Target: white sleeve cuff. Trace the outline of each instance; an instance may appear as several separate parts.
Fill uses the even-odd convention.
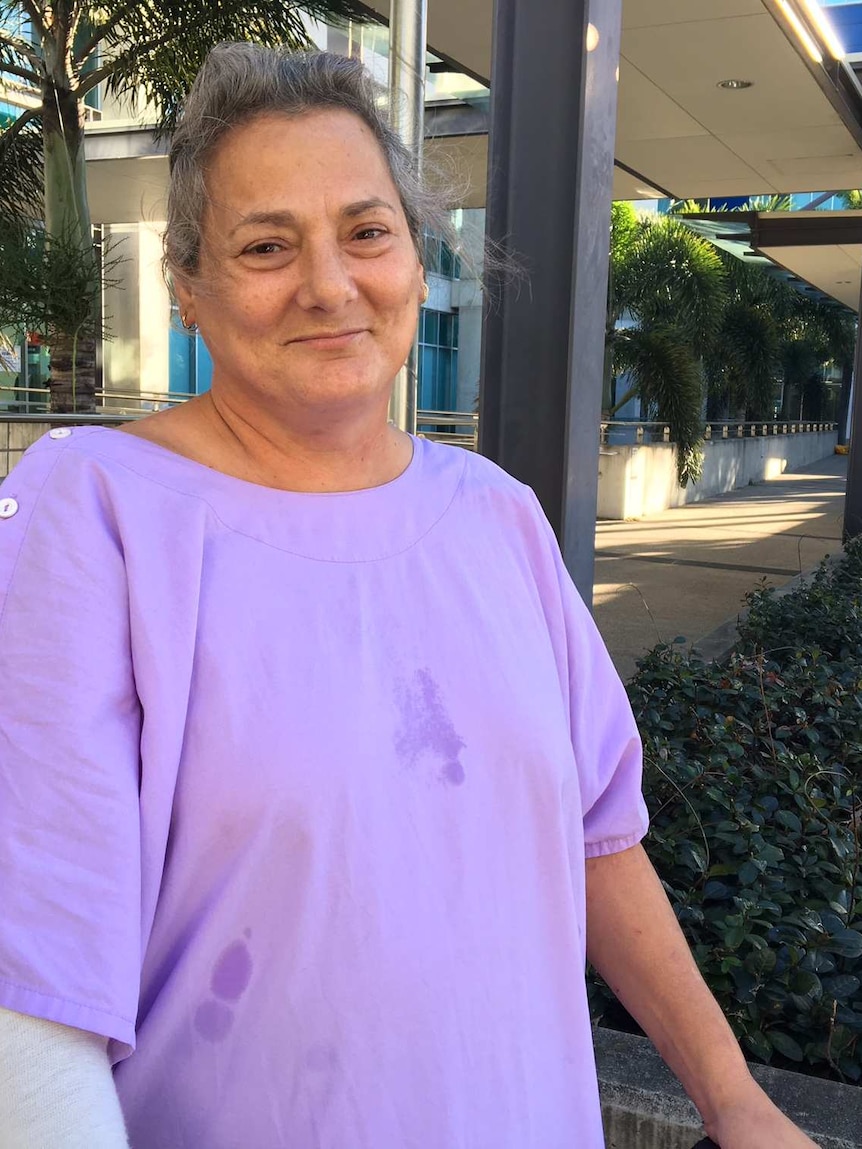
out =
[[[106,1039],[91,1033],[0,1008],[0,1149],[129,1149],[124,1123],[106,1051]]]

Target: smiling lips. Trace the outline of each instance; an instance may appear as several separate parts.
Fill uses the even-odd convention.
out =
[[[318,347],[322,349],[340,347],[348,344],[357,337],[364,333],[365,329],[350,329],[345,331],[335,332],[324,332],[295,338],[288,342],[302,344],[307,346]]]

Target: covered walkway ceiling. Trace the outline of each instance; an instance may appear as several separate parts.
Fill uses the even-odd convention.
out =
[[[862,91],[848,75],[842,93],[828,64],[815,64],[792,36],[775,0],[624,0],[614,197],[635,199],[668,194],[679,199],[830,190],[862,186]],[[490,81],[492,0],[429,0],[428,31],[430,49],[476,78]],[[752,87],[740,90],[719,89],[716,84],[729,79],[752,81]],[[368,6],[381,16],[388,16],[390,0],[375,0]],[[476,143],[467,145],[474,168]]]

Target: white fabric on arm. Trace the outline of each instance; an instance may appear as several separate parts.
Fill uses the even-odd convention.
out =
[[[106,1051],[107,1040],[92,1033],[0,1008],[0,1149],[128,1149],[125,1127]]]

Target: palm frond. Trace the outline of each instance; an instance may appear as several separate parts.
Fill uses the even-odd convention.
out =
[[[619,304],[647,326],[675,327],[691,342],[707,340],[719,325],[726,297],[725,269],[712,244],[696,235],[678,219],[666,216],[646,221],[622,259],[615,279]]]
[[[269,46],[284,46],[295,51],[311,47],[303,18],[308,15],[333,23],[354,19],[368,23],[368,11],[354,0],[310,0],[300,6],[293,0],[219,0],[195,7],[186,0],[143,0],[139,3],[118,5],[104,17],[106,32],[102,48],[106,60],[100,70],[113,94],[133,98],[139,91],[159,112],[162,130],[170,131],[175,123],[181,102],[210,49],[220,41],[247,40]]]
[[[847,209],[856,210],[862,209],[862,190],[854,189],[839,193],[839,198],[843,201],[844,205]]]
[[[73,234],[48,237],[40,226],[20,218],[12,218],[0,216],[0,326],[20,331],[35,330],[50,338],[57,333],[71,333],[94,329],[101,281],[95,260],[82,251],[78,237]]]
[[[21,126],[22,117],[0,133],[0,216],[8,218],[41,218],[44,191],[43,176],[43,147],[41,130],[35,118],[31,118]]]
[[[689,481],[696,481],[701,472],[702,462],[701,445],[703,433],[702,411],[703,383],[699,364],[691,347],[679,331],[671,327],[646,329],[634,328],[619,333],[614,349],[616,373],[628,372],[642,400],[658,420],[669,424],[671,440],[677,445],[677,468],[680,485],[685,487]]]
[[[722,369],[721,388],[736,408],[755,420],[771,417],[777,386],[779,351],[779,330],[769,309],[764,304],[756,305],[737,299],[727,308],[720,332],[711,349],[711,357]]]

